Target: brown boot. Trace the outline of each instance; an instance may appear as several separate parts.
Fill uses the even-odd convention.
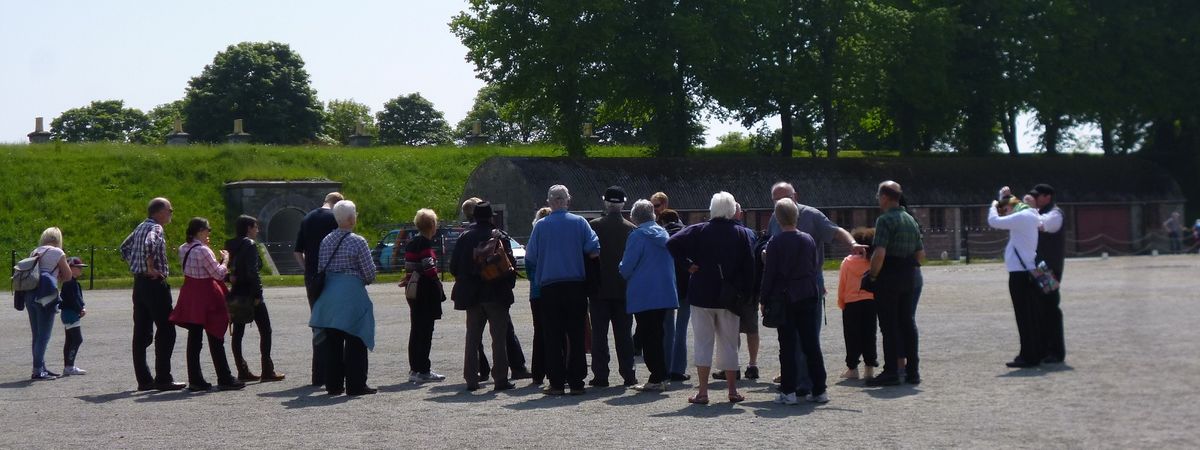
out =
[[[274,371],[273,361],[268,358],[264,358],[262,362],[262,372],[261,381],[265,382],[278,381],[284,380],[286,375],[282,373],[278,373]]]
[[[244,360],[239,358],[235,361],[238,373],[237,378],[240,381],[259,381],[260,377],[254,374],[249,370],[248,366]]]

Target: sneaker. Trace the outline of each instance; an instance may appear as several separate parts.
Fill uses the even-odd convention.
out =
[[[411,382],[417,383],[422,381],[418,373],[414,371],[409,371],[408,381]]]
[[[866,366],[864,372],[864,374],[863,378],[866,379],[870,379],[874,377],[874,371],[875,367],[871,366]]]
[[[639,381],[635,378],[625,378],[623,381],[623,386],[626,387],[632,387],[638,385],[639,385]]]
[[[779,393],[775,399],[773,403],[779,404],[794,405],[799,404],[795,393],[783,394],[785,393]]]
[[[671,373],[668,378],[672,381],[689,381],[692,377],[688,374],[682,373]]]
[[[865,384],[870,387],[887,386],[892,386],[899,385],[901,381],[899,377],[896,373],[889,373],[885,370],[877,376],[866,380]]]
[[[69,366],[64,368],[63,373],[64,376],[79,375],[86,375],[87,371],[76,366]]]
[[[782,380],[782,375],[775,375],[777,376],[773,377],[772,382],[776,384],[780,384]]]
[[[560,396],[565,394],[565,390],[561,388],[555,388],[551,386],[547,386],[542,389],[542,394],[550,396]]]
[[[829,403],[829,398],[827,393],[822,393],[815,396],[811,394],[806,395],[805,398],[806,401],[814,403]]]
[[[646,392],[662,392],[666,390],[666,384],[661,382],[657,383],[650,383],[648,382],[640,385],[633,386],[634,390]]]
[[[58,378],[63,376],[61,375],[48,370],[44,370],[44,371],[47,375],[52,376]]]
[[[432,371],[427,372],[429,373],[418,374],[418,377],[424,382],[437,382],[444,381],[446,377],[445,376]]]
[[[759,377],[759,371],[756,365],[750,365],[746,368],[744,378],[752,380],[757,380]]]
[[[859,379],[859,373],[857,368],[853,368],[851,369],[847,369],[840,377],[844,379],[856,380]]]
[[[726,378],[725,371],[714,371],[712,374],[712,378],[718,380],[725,380]],[[739,370],[735,370],[736,375],[736,379],[741,379],[741,373]],[[755,368],[756,372],[757,374],[757,370]]]
[[[59,377],[47,371],[39,371],[31,375],[31,380],[54,380]]]

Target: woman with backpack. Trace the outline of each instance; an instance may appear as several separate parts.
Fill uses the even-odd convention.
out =
[[[188,390],[194,392],[208,391],[213,386],[205,380],[200,365],[200,355],[203,345],[203,335],[207,334],[213,363],[218,379],[219,390],[235,390],[243,388],[244,384],[233,378],[225,355],[223,337],[229,323],[229,317],[225,302],[226,290],[223,280],[227,273],[228,252],[221,250],[219,262],[208,244],[211,232],[208,221],[200,217],[190,219],[186,232],[187,242],[178,248],[185,279],[180,289],[177,303],[169,317],[170,322],[188,330],[186,357],[186,364],[188,372]]]
[[[284,379],[286,375],[275,372],[271,356],[272,338],[272,330],[269,314],[263,298],[263,289],[260,274],[261,264],[255,239],[259,231],[259,222],[253,217],[243,214],[235,222],[237,237],[226,242],[225,249],[232,257],[229,277],[232,287],[230,294],[236,301],[246,301],[253,305],[253,317],[233,317],[232,350],[240,381],[279,381]],[[260,352],[262,372],[261,376],[253,374],[243,356],[242,343],[247,323],[252,320],[256,324],[260,336]]]
[[[58,288],[60,284],[72,279],[72,273],[62,248],[62,231],[55,226],[43,231],[37,248],[33,250],[29,256],[36,259],[36,267],[32,268],[36,273],[38,278],[37,287],[18,293],[24,296],[23,306],[30,319],[32,338],[32,380],[53,380],[61,375],[49,371],[45,365],[45,354],[51,335],[58,306],[61,301]]]

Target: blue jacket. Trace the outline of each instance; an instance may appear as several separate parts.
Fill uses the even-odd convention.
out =
[[[61,315],[61,319],[64,324],[71,324],[80,321],[80,314],[85,307],[81,286],[77,280],[73,279],[61,285],[61,296],[62,302],[60,305]]]
[[[623,258],[619,264],[619,273],[627,281],[626,292],[626,308],[628,313],[635,313],[649,310],[678,308],[678,299],[675,283],[675,260],[667,249],[668,234],[666,230],[651,220],[639,225],[627,238]]]
[[[599,240],[587,220],[577,215],[569,213],[565,210],[556,210],[546,217],[537,222],[533,229],[529,242],[526,246],[526,264],[532,263],[537,266],[536,278],[530,281],[541,287],[558,282],[585,281],[587,277],[584,264],[584,257],[600,250]]]

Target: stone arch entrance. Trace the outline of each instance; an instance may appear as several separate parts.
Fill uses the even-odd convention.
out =
[[[271,264],[280,274],[300,274],[304,270],[295,261],[292,254],[300,223],[307,212],[321,206],[326,194],[340,190],[343,184],[333,181],[239,181],[226,184],[226,212],[227,234],[232,235],[234,222],[239,215],[245,214],[258,218],[260,225],[259,241],[266,245]]]

